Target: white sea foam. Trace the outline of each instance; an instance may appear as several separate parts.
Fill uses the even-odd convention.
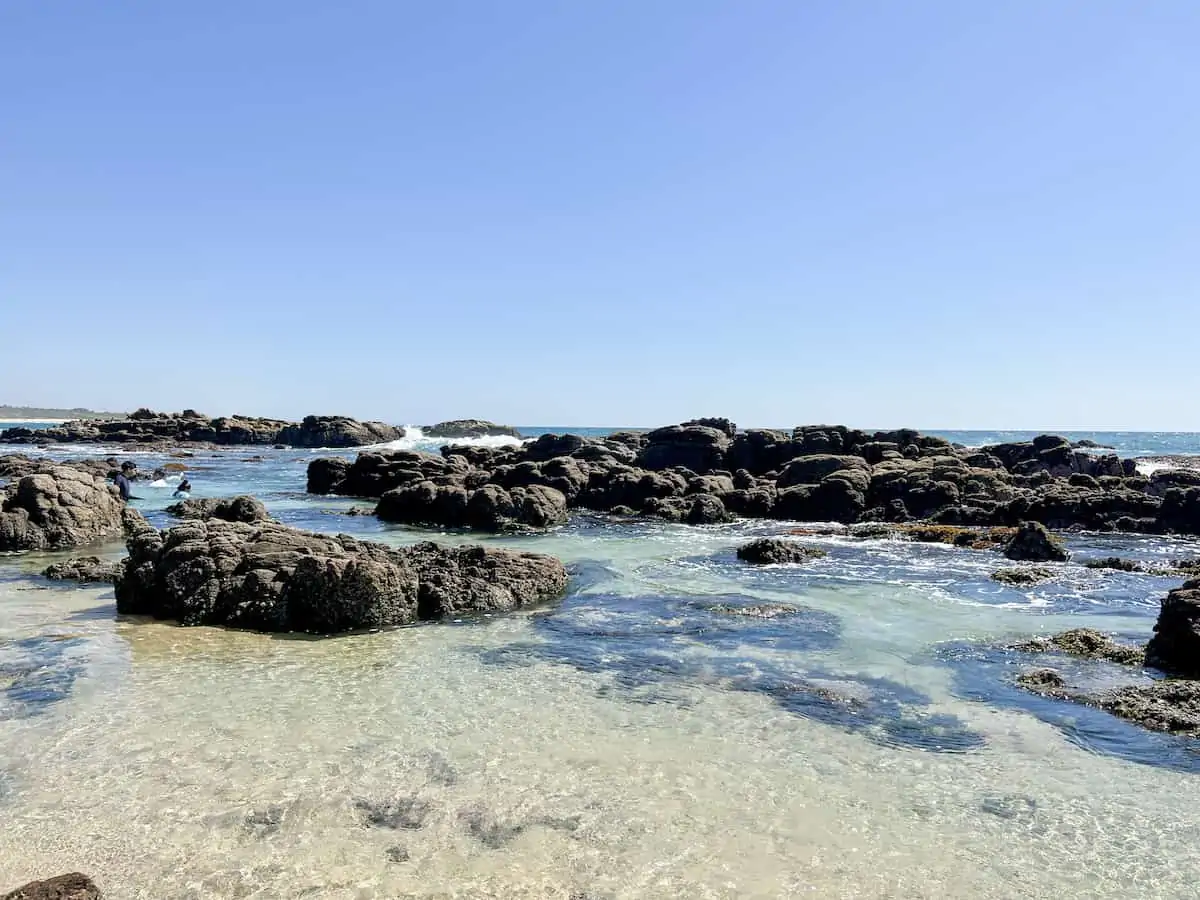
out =
[[[407,425],[405,429],[405,436],[397,440],[371,445],[368,449],[377,450],[400,450],[435,451],[442,446],[508,447],[521,445],[525,440],[509,436],[490,436],[470,438],[451,438],[429,437],[417,426]]]

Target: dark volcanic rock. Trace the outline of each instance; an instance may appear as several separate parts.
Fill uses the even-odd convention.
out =
[[[90,878],[80,873],[72,873],[38,881],[30,882],[0,897],[0,900],[101,900],[103,894]]]
[[[1088,560],[1083,563],[1085,567],[1093,569],[1108,569],[1126,572],[1141,572],[1146,570],[1142,564],[1135,561],[1116,557],[1108,557],[1104,558]]]
[[[115,586],[118,612],[176,620],[185,625],[225,625],[271,631],[330,633],[407,624],[417,620],[468,611],[507,610],[560,596],[568,581],[563,564],[551,557],[475,547],[443,548],[429,542],[400,550],[342,535],[332,536],[309,533],[271,522],[257,526],[214,519],[190,521],[160,533],[143,521],[131,525],[127,546],[130,556]]]
[[[1150,683],[1123,686],[1085,697],[1084,701],[1151,730],[1195,736],[1200,736],[1200,681],[1190,680],[1164,679]]]
[[[804,563],[827,555],[824,550],[804,545],[794,541],[777,538],[763,538],[737,548],[737,558],[746,562],[766,564],[793,563]]]
[[[688,505],[683,519],[689,524],[696,525],[706,525],[717,524],[728,521],[730,517],[724,504],[719,497],[707,494],[700,494],[690,498],[690,502],[686,497],[683,502]]]
[[[395,439],[404,435],[401,430],[378,422],[359,422],[351,418],[334,416],[309,416],[300,423],[264,418],[237,416],[209,418],[189,409],[180,414],[160,413],[142,409],[124,419],[75,421],[45,429],[10,429],[0,432],[0,443],[44,444],[51,443],[110,443],[164,445],[184,443],[202,443],[224,445],[284,445],[302,447],[332,446],[343,447],[357,446]]]
[[[212,498],[183,500],[168,507],[166,511],[170,514],[183,519],[207,519],[214,518],[232,522],[240,522],[251,523],[269,520],[270,516],[262,502],[249,495],[241,495],[231,498]]]
[[[334,493],[342,493],[341,488],[351,467],[351,463],[346,459],[336,458],[319,458],[310,462],[307,471],[307,492],[322,495]]]
[[[567,522],[567,510],[566,499],[561,491],[541,485],[533,485],[526,487],[516,487],[509,491],[494,485],[485,485],[470,496],[467,506],[467,521],[470,526],[481,530],[500,532],[530,529],[541,530]]]
[[[1036,693],[1051,695],[1063,694],[1065,687],[1065,682],[1060,672],[1051,668],[1035,668],[1021,673],[1016,680],[1019,685]]]
[[[684,467],[697,474],[706,474],[715,469],[724,468],[725,454],[731,443],[731,438],[725,431],[703,425],[679,425],[657,429],[646,434],[647,442],[638,457],[638,463],[642,468],[657,471],[679,467]]]
[[[97,583],[114,582],[123,565],[115,561],[106,561],[94,556],[71,559],[65,562],[51,565],[42,572],[43,576],[52,580],[69,580],[84,583]]]
[[[404,437],[404,429],[378,422],[361,422],[351,418],[338,416],[307,416],[298,424],[285,426],[276,434],[274,442],[292,447],[316,448],[325,447],[353,447],[396,440]]]
[[[425,427],[422,431],[426,437],[435,438],[474,438],[494,436],[503,436],[517,438],[521,438],[520,432],[511,426],[501,425],[484,420],[472,419],[448,421]]]
[[[433,513],[423,512],[421,522],[472,528],[464,509],[452,518],[443,507],[459,508],[462,491],[468,497],[488,483],[506,490],[540,485],[562,492],[568,508],[613,510],[699,524],[720,521],[731,515],[845,523],[922,521],[934,525],[1008,527],[1025,521],[1058,530],[1077,528],[1102,531],[1200,533],[1200,487],[1189,473],[1160,478],[1131,477],[1131,461],[1085,453],[1060,436],[1042,435],[1031,441],[972,450],[908,429],[870,433],[839,426],[799,426],[790,433],[761,429],[738,432],[728,419],[697,419],[646,433],[621,433],[598,439],[572,435],[548,435],[511,447],[444,446],[440,456],[402,451],[361,453],[353,464],[333,459],[314,460],[309,469],[309,492],[380,498],[386,491],[427,482],[434,484]],[[478,503],[505,506],[503,495],[487,496]],[[1060,559],[1056,552],[1034,549],[1038,559]],[[709,500],[681,502],[687,496],[716,498]],[[398,521],[419,521],[411,511]],[[1012,551],[1022,553],[1027,536]]]
[[[862,457],[820,454],[796,458],[786,465],[777,479],[778,487],[785,488],[803,484],[817,484],[833,473],[848,470],[868,471],[870,467]]]
[[[1069,554],[1059,541],[1051,535],[1044,525],[1039,522],[1023,522],[1004,549],[1004,555],[1010,559],[1029,561],[1067,561]]]
[[[383,521],[420,525],[460,528],[467,525],[467,507],[470,495],[463,486],[452,484],[437,484],[432,481],[419,481],[388,490],[380,498],[375,513]]]
[[[992,573],[991,579],[1001,583],[1015,586],[1036,584],[1054,578],[1056,574],[1054,570],[1043,567],[1016,567],[1014,568],[1001,569]]]
[[[120,534],[124,506],[115,489],[99,477],[67,466],[52,466],[44,471],[25,476],[7,488],[0,503],[0,551],[62,549],[77,547]]]
[[[1142,665],[1145,653],[1142,648],[1117,643],[1109,636],[1094,629],[1080,628],[1066,631],[1050,637],[1039,637],[1014,645],[1012,649],[1028,652],[1057,652],[1081,658],[1105,660],[1124,665]]]
[[[1146,648],[1146,664],[1169,673],[1190,678],[1200,678],[1200,577],[1188,581],[1180,588],[1171,591],[1163,601],[1153,635]]]

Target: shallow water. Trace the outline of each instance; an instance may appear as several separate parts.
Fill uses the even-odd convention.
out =
[[[737,563],[732,549],[749,536],[780,531],[779,522],[694,528],[580,516],[559,533],[491,542],[555,553],[573,566],[572,593],[560,604],[519,614],[320,641],[117,619],[110,589],[54,586],[35,575],[55,556],[11,556],[0,566],[0,887],[74,868],[91,873],[113,898],[458,897],[600,898],[1194,896],[1200,823],[1194,803],[1200,760],[1190,742],[1140,731],[1102,714],[1019,692],[1010,683],[1022,667],[1043,661],[995,647],[1014,637],[1088,624],[1144,641],[1171,579],[1066,566],[1055,581],[1018,591],[987,579],[1004,562],[993,553],[831,536],[805,538],[830,554],[806,567],[750,567]],[[287,523],[404,544],[430,534],[339,513],[362,502],[303,495],[307,451],[240,451],[186,458],[196,497],[252,491]],[[1093,535],[1071,538],[1077,560],[1113,554],[1158,561],[1200,554],[1195,542]],[[139,505],[160,525],[171,491],[138,485]],[[768,619],[731,615],[729,610],[760,603],[794,607],[794,613]]]

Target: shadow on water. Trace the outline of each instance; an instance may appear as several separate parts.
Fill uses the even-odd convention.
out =
[[[953,643],[939,646],[934,652],[935,658],[949,667],[954,676],[953,691],[963,699],[987,703],[1001,708],[1021,710],[1059,729],[1070,742],[1090,752],[1114,756],[1135,763],[1188,772],[1200,772],[1200,742],[1193,738],[1149,731],[1101,710],[1078,703],[1044,696],[1024,690],[1015,683],[1016,676],[1026,669],[1050,665],[1061,672],[1068,683],[1100,687],[1142,678],[1132,670],[1101,662],[1081,660],[1059,655],[1031,654],[980,644]]]
[[[83,662],[71,652],[85,645],[83,638],[61,635],[40,635],[0,643],[0,720],[25,718],[46,712],[48,707],[67,698],[76,680],[83,672]]]
[[[482,660],[491,665],[526,666],[544,662],[568,665],[580,671],[607,677],[599,693],[632,702],[688,705],[694,701],[687,688],[698,685],[763,695],[789,712],[864,735],[882,744],[940,752],[964,751],[980,747],[984,740],[953,716],[930,713],[928,696],[891,680],[835,672],[810,664],[810,656],[836,648],[841,636],[840,620],[830,613],[795,604],[767,603],[738,594],[626,596],[591,590],[604,576],[601,564],[587,564],[581,578],[589,589],[572,593],[559,607],[538,613],[531,619],[541,639],[483,651]]]

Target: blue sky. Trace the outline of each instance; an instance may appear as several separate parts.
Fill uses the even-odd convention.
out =
[[[472,415],[519,423],[645,425],[710,414],[758,425],[832,421],[870,427],[1116,427],[1200,430],[1200,2],[1013,2],[688,0],[188,3],[9,0],[0,11],[0,303],[0,402],[114,408],[140,405],[282,415],[337,412],[409,423]]]

